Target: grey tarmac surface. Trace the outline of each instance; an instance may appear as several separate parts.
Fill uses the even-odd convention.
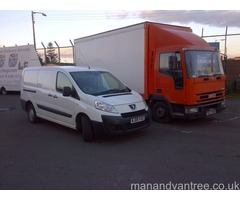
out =
[[[222,113],[192,121],[174,120],[169,124],[160,124],[152,121],[151,126],[138,132],[119,136],[104,136],[91,143],[86,143],[77,131],[43,120],[37,124],[31,124],[27,119],[27,115],[21,108],[19,94],[11,94],[6,96],[0,95],[0,189],[16,189],[20,190],[45,189],[125,189],[130,190],[133,183],[143,184],[194,183],[199,183],[212,185],[216,183],[226,187],[235,183],[240,183],[240,99],[227,99],[227,109]]]

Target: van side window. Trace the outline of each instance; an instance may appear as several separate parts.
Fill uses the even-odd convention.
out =
[[[38,71],[27,71],[24,73],[24,77],[23,81],[24,79],[24,84],[30,86],[35,86],[35,87],[37,86],[38,76]]]
[[[58,72],[57,77],[56,89],[57,91],[62,93],[63,92],[63,88],[67,86],[71,88],[73,88],[73,87],[70,81],[66,75],[61,72]]]
[[[55,86],[55,81],[56,73],[54,71],[50,71],[46,70],[48,71],[40,71],[38,77],[38,83],[39,87],[40,87],[44,89],[50,90],[54,90]]]

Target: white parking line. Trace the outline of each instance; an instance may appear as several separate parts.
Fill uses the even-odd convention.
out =
[[[220,120],[214,120],[213,123],[216,123],[214,122],[218,123],[222,123],[236,120],[240,119],[240,116],[235,116],[237,117],[228,118],[230,119]]]
[[[14,107],[0,107],[0,112],[9,111],[15,109]]]

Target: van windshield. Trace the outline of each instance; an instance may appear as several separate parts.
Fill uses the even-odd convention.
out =
[[[120,81],[110,73],[109,72],[101,71],[83,71],[79,72],[72,72],[70,73],[76,83],[79,87],[84,93],[96,96],[108,94],[121,93],[131,92],[131,90],[127,87]]]
[[[222,65],[218,52],[210,51],[186,51],[185,54],[186,61],[187,67],[188,75],[190,78],[199,77],[211,76],[220,75],[224,75],[224,73]]]

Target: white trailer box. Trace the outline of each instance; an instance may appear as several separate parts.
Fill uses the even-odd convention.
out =
[[[20,91],[21,80],[21,76],[22,70],[26,67],[41,66],[36,52],[33,45],[23,45],[25,46],[20,46],[8,47],[0,48],[0,90],[2,94],[6,94],[8,90],[9,91]]]
[[[111,72],[122,80],[126,84],[138,93],[143,94],[144,92],[144,80],[145,82],[144,73],[144,65],[145,45],[145,34],[144,23],[136,25],[127,27],[114,30],[86,37],[80,38],[74,40],[75,50],[75,62],[77,66],[86,65],[93,67],[95,66],[109,70]]]

